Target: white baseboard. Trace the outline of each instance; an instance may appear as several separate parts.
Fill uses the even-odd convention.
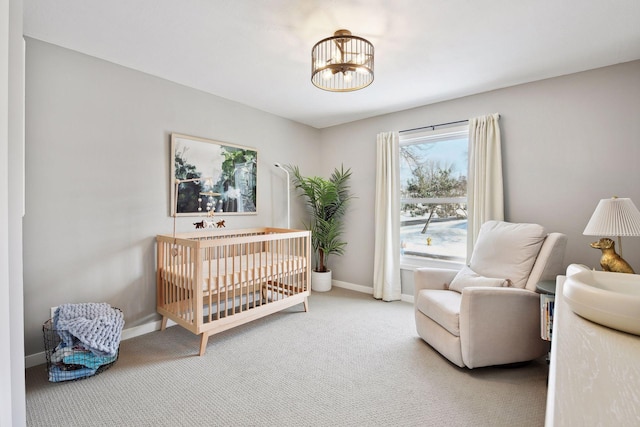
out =
[[[365,286],[353,284],[353,283],[335,280],[332,280],[332,285],[337,287],[355,291],[372,295],[373,293],[373,288]]]
[[[161,320],[160,320],[122,330],[121,339],[123,341],[152,332],[157,331],[161,329]],[[28,368],[46,363],[45,351],[34,354],[25,356],[25,368]],[[171,320],[168,320],[167,327],[171,327],[177,324]]]
[[[373,295],[373,287],[364,286],[342,281],[332,280],[332,285],[337,287],[351,290],[368,294]],[[409,295],[401,294],[401,301],[406,302],[413,304],[414,300],[413,295]]]
[[[25,356],[25,368],[28,368],[46,363],[46,361],[45,352],[41,352],[34,354]]]
[[[161,326],[161,321],[160,320],[125,329],[122,332],[121,339],[122,341],[137,337],[148,333],[160,330]],[[373,288],[342,281],[332,280],[332,285],[337,287],[373,295]],[[28,368],[46,363],[46,358],[44,350],[43,352],[25,356],[25,368]],[[413,296],[402,294],[401,297],[401,301],[412,303],[414,299]],[[167,328],[176,325],[176,323],[168,319]]]

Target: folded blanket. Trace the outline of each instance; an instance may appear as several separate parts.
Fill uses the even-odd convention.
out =
[[[53,326],[67,347],[73,347],[77,339],[89,350],[97,356],[116,356],[124,323],[123,315],[120,310],[111,308],[108,303],[81,303],[79,304],[63,304],[56,309],[53,319]]]
[[[89,352],[86,354],[76,352],[71,355],[63,357],[64,364],[71,365],[82,365],[88,368],[96,369],[103,365],[108,364],[115,361],[117,356],[97,356]]]
[[[61,342],[55,349],[50,358],[51,362],[55,363],[59,363],[63,362],[64,357],[69,356],[78,351],[87,353],[94,354],[87,350],[81,345],[75,345],[69,348],[65,342]]]
[[[59,366],[51,366],[49,370],[49,382],[58,382],[78,379],[88,377],[94,375],[98,369],[84,368],[77,369],[71,370],[66,370]]]
[[[55,364],[63,363],[67,365],[81,365],[89,368],[96,369],[103,365],[111,363],[115,361],[118,355],[110,356],[98,356],[81,346],[67,347],[65,343],[61,342],[56,348],[54,352],[51,356],[51,362]]]

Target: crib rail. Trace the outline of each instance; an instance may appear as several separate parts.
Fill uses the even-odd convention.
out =
[[[163,328],[168,318],[197,334],[208,333],[216,327],[220,329],[241,320],[256,317],[251,311],[274,312],[273,306],[292,296],[308,295],[310,288],[310,232],[306,231],[272,228],[256,228],[241,230],[203,231],[157,236],[157,311],[163,315]]]

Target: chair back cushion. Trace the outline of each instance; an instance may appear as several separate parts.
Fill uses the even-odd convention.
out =
[[[561,233],[553,232],[547,235],[541,248],[531,272],[527,283],[526,288],[535,292],[537,283],[543,280],[556,280],[557,276],[565,274],[566,268],[564,265],[564,258],[567,242],[567,236]]]
[[[511,287],[524,288],[538,254],[546,236],[546,232],[542,226],[535,224],[521,224],[498,221],[486,221],[481,227],[470,261],[470,269],[482,276],[496,278],[503,278],[511,281]]]

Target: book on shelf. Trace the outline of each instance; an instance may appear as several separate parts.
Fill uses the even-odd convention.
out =
[[[555,300],[555,295],[542,294],[540,299],[541,315],[541,338],[548,341],[551,341],[552,334],[553,328],[553,319]]]

